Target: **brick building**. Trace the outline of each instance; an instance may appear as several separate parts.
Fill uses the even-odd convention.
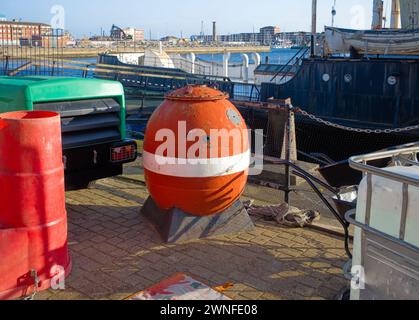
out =
[[[29,22],[0,20],[0,45],[4,46],[8,45],[25,46],[48,47],[54,46],[61,47],[65,45],[68,40],[63,31],[54,31],[50,25],[43,23],[37,23]]]

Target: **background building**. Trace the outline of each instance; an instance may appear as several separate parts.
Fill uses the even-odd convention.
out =
[[[171,44],[177,44],[179,42],[179,38],[174,36],[166,36],[162,38],[161,37],[160,41],[165,42]]]
[[[12,20],[14,21],[0,20],[0,44],[3,45],[29,46],[42,47],[42,46],[49,47],[62,47],[66,45],[69,35],[65,34],[63,30],[54,30],[50,25],[43,23],[27,22]]]
[[[280,28],[277,26],[268,26],[260,29],[260,33],[245,33],[222,35],[216,35],[216,41],[221,42],[244,43],[257,43],[267,45],[273,43],[277,35],[280,34]],[[195,35],[191,37],[191,41],[198,41],[207,43],[214,42],[214,35],[205,35],[201,34],[199,35]]]
[[[274,39],[276,35],[280,33],[280,28],[277,26],[268,26],[261,28],[259,33],[260,41],[263,44],[267,45],[271,44]]]
[[[123,30],[128,37],[129,35],[132,39],[132,40],[137,42],[140,41],[144,41],[145,39],[144,30],[140,29],[132,28],[134,27],[124,28]]]
[[[275,43],[281,40],[285,39],[291,41],[291,43],[295,46],[305,46],[309,44],[311,40],[311,33],[309,32],[305,32],[301,31],[299,32],[283,32],[275,35],[274,37],[274,41]]]
[[[113,40],[129,40],[138,42],[139,41],[145,41],[144,30],[131,27],[130,27],[123,29],[113,24],[110,33],[110,38]]]

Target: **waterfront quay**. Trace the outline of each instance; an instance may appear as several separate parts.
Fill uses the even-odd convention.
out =
[[[6,58],[4,57],[25,59],[26,58],[32,58],[38,56],[44,58],[57,56],[57,51],[59,51],[61,58],[95,58],[99,55],[105,53],[111,54],[120,53],[144,53],[146,49],[157,49],[157,46],[137,46],[139,47],[128,46],[88,48],[84,47],[66,48],[57,48],[53,50],[51,48],[37,47],[21,47],[17,48],[13,46],[5,46],[0,48],[0,59]],[[224,53],[265,52],[270,52],[270,46],[251,45],[237,46],[213,45],[204,46],[196,45],[189,45],[187,46],[173,46],[163,47],[164,51],[169,54],[186,54],[192,52],[196,54],[220,54]]]
[[[69,233],[69,247],[73,263],[73,269],[65,284],[66,290],[47,290],[36,295],[35,300],[123,299],[152,286],[178,272],[183,272],[213,287],[229,284],[225,295],[236,300],[257,300],[261,299],[276,300],[288,299],[297,300],[326,300],[335,299],[337,295],[347,284],[341,270],[346,261],[342,238],[310,228],[289,228],[256,216],[252,217],[256,227],[253,231],[175,244],[165,244],[153,226],[139,211],[149,195],[145,186],[142,165],[138,161],[132,165],[126,165],[124,175],[99,181],[87,190],[66,192]],[[277,195],[273,190],[249,185],[242,200],[253,199],[257,205],[277,203]]]

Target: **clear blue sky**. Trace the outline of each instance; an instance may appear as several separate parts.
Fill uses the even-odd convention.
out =
[[[0,12],[6,15],[9,19],[20,18],[24,20],[50,23],[53,16],[51,9],[55,4],[62,5],[65,10],[65,28],[77,36],[99,34],[101,27],[108,33],[113,23],[123,27],[131,26],[144,29],[148,38],[150,28],[154,38],[170,35],[180,36],[182,30],[184,36],[199,34],[201,27],[201,21],[204,21],[205,31],[208,35],[211,31],[211,21],[217,21],[219,33],[224,34],[242,32],[251,32],[267,25],[278,25],[285,31],[310,30],[311,8],[311,0],[171,0],[40,0],[35,1],[21,0],[7,1],[3,0],[0,5]],[[369,27],[371,20],[372,0],[337,0],[336,11],[337,9],[336,25],[343,27]],[[334,0],[318,0],[318,27],[322,30],[324,25],[331,25],[331,9]]]

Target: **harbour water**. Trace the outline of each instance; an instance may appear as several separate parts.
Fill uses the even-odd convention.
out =
[[[271,49],[271,51],[266,53],[260,53],[262,63],[265,63],[267,58],[270,64],[286,64],[298,51],[298,49],[287,49]],[[210,55],[198,55],[198,58],[203,60],[215,62],[222,62],[223,56],[222,54]],[[230,57],[230,63],[238,63],[242,62],[241,54],[233,53]],[[249,52],[250,63],[254,62]]]

